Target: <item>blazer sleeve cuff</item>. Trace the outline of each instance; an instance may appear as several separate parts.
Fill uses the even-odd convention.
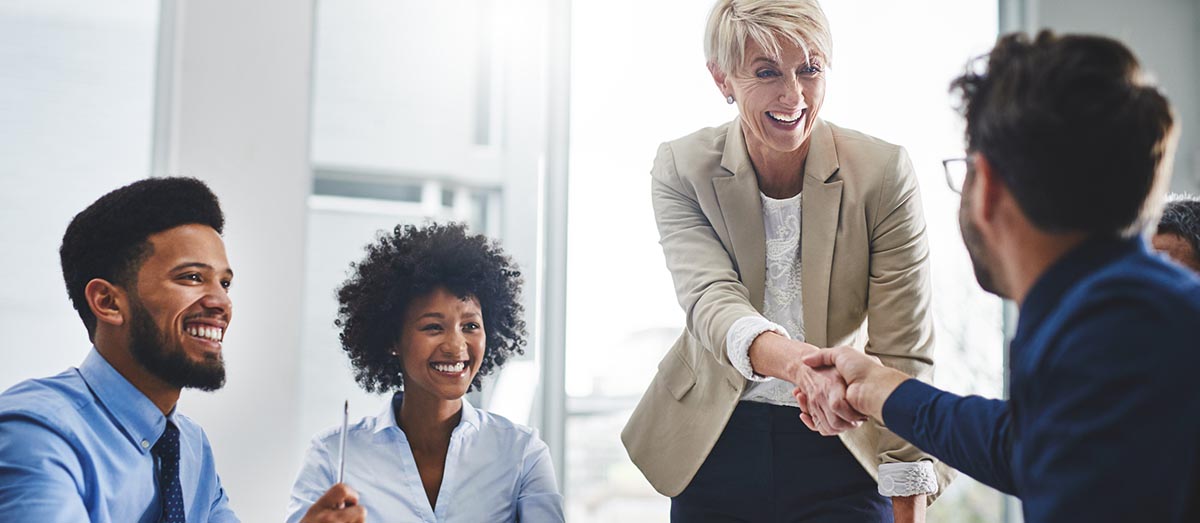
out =
[[[927,460],[908,463],[885,463],[880,465],[878,471],[878,491],[880,495],[887,497],[906,497],[924,494],[935,494],[938,489],[938,483],[933,464]]]

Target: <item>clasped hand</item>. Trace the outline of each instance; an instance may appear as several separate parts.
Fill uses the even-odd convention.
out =
[[[860,426],[873,411],[866,385],[873,370],[883,368],[878,359],[850,347],[838,347],[829,349],[820,349],[805,356],[796,377],[793,393],[802,411],[800,418],[808,428],[825,436],[832,436]]]

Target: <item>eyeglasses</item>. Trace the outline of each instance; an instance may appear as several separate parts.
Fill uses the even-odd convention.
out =
[[[946,181],[950,189],[961,196],[966,178],[973,167],[973,159],[966,157],[963,158],[958,158],[946,159],[942,161],[945,171]]]

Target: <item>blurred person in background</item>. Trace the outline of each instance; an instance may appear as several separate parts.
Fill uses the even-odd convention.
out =
[[[1200,274],[1200,198],[1188,195],[1171,195],[1163,210],[1155,233],[1151,239],[1153,247],[1178,263]]]

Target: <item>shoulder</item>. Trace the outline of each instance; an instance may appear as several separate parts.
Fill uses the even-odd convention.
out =
[[[900,146],[862,132],[840,126],[831,122],[825,121],[833,137],[834,143],[840,161],[866,162],[885,163],[904,153],[904,149]]]
[[[907,151],[901,146],[864,133],[825,122],[832,137],[839,167],[839,176],[849,184],[865,189],[878,187],[893,190],[911,183],[915,184],[915,178]]]
[[[1100,306],[1143,311],[1151,313],[1168,325],[1176,325],[1194,330],[1200,327],[1200,322],[1188,321],[1200,316],[1200,280],[1193,274],[1165,260],[1160,256],[1138,249],[1090,275],[1073,290],[1071,296],[1081,309]]]
[[[726,137],[737,121],[735,120],[723,125],[704,128],[679,138],[662,143],[658,149],[652,173],[657,177],[670,177],[679,176],[689,178],[706,175],[710,177],[720,166],[725,148]]]
[[[0,395],[0,424],[17,420],[32,421],[50,431],[66,434],[73,431],[86,429],[86,423],[83,418],[82,411],[95,404],[95,400],[86,384],[75,369],[70,369],[56,376],[27,380],[19,383]]]
[[[480,409],[476,409],[475,414],[477,418],[477,429],[481,436],[481,441],[489,445],[494,444],[499,449],[527,448],[531,446],[546,447],[538,435],[536,429],[513,422],[503,416]]]
[[[1140,249],[1089,275],[1064,296],[1057,318],[1059,339],[1084,343],[1065,343],[1064,351],[1047,363],[1111,365],[1127,371],[1182,372],[1200,363],[1200,353],[1189,348],[1200,335],[1200,279],[1157,256]],[[1129,358],[1131,349],[1143,355],[1154,354],[1153,358]],[[1079,350],[1070,350],[1075,344]]]
[[[356,440],[371,439],[373,435],[377,431],[380,424],[385,422],[380,415],[369,415],[347,425],[347,438]],[[311,446],[315,449],[334,448],[338,446],[342,431],[341,424],[336,424],[318,432],[312,437]]]

